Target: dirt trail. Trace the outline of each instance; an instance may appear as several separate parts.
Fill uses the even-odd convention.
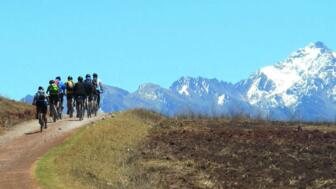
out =
[[[36,120],[20,124],[0,137],[0,189],[32,189],[39,188],[32,174],[32,169],[35,162],[51,148],[64,142],[64,140],[72,134],[78,128],[94,121],[101,119],[103,115],[96,118],[88,119],[84,119],[84,121],[79,121],[71,119],[67,119],[54,123],[49,123],[48,129],[41,133],[39,131],[39,126]]]

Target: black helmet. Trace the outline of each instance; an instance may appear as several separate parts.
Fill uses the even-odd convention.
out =
[[[90,74],[86,74],[86,78],[91,78],[91,75]]]
[[[56,77],[57,80],[61,80],[61,77],[59,76]]]
[[[42,86],[40,86],[39,85],[38,90],[44,90]]]
[[[73,80],[72,76],[68,76],[68,80]]]
[[[83,77],[81,76],[79,76],[78,79],[79,82],[82,82],[83,81]]]
[[[93,78],[97,78],[98,77],[97,73],[93,73]]]
[[[50,80],[49,83],[50,84],[54,84],[56,82],[54,80]]]

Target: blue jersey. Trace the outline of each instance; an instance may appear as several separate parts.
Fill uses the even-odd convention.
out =
[[[56,82],[59,88],[59,93],[61,94],[65,94],[66,86],[62,81],[56,80]]]

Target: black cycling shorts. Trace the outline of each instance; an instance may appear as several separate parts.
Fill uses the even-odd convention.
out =
[[[60,99],[59,100],[59,95],[50,95],[49,98],[49,102],[50,104],[54,104],[58,103]]]
[[[71,100],[75,97],[74,96],[73,94],[67,94],[67,100]]]

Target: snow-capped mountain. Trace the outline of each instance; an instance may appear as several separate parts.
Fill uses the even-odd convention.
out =
[[[285,120],[294,119],[312,121],[334,121],[336,114],[335,108],[336,82],[336,64],[335,53],[330,50],[321,42],[315,42],[293,53],[285,60],[273,65],[261,69],[247,79],[237,84],[236,88],[242,92],[247,98],[250,104],[260,109],[260,114],[264,117],[275,119]]]
[[[236,90],[234,85],[230,83],[219,81],[216,79],[208,79],[200,77],[195,78],[189,77],[182,77],[177,81],[173,83],[170,89],[172,91],[183,99],[189,105],[193,112],[206,114],[211,115],[216,115],[229,114],[229,115],[241,113],[246,113],[250,111],[252,107],[249,104],[246,98],[240,93]]]

